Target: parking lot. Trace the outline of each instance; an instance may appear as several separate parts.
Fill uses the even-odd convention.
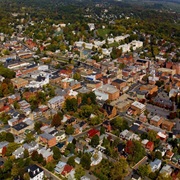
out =
[[[154,105],[148,104],[146,104],[147,111],[154,114],[154,115],[158,115],[163,117],[166,118],[167,118],[170,112],[169,110],[162,108],[159,107]]]

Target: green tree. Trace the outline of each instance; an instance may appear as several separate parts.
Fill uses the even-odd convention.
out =
[[[114,128],[119,130],[120,132],[126,129],[129,129],[128,122],[121,117],[118,117],[112,120],[112,124],[114,127]]]
[[[81,77],[80,73],[76,72],[73,76],[73,80],[74,79],[79,81],[81,78]]]
[[[41,121],[36,121],[34,125],[34,129],[39,135],[41,132],[40,128],[43,126],[41,125],[43,125]]]
[[[33,151],[31,155],[32,160],[34,161],[38,161],[39,155],[37,151]]]
[[[116,180],[125,179],[123,178],[127,175],[128,169],[128,164],[126,160],[122,158],[119,160],[120,161],[114,163],[110,173],[111,174],[111,178],[112,180]]]
[[[161,160],[162,158],[162,153],[160,151],[156,151],[155,154],[155,160],[156,158]]]
[[[83,154],[83,156],[81,158],[80,165],[81,163],[82,167],[86,169],[87,170],[89,170],[90,169],[91,159],[90,155],[87,153]]]
[[[65,130],[65,133],[68,135],[70,135],[74,133],[74,128],[71,126],[67,126]]]
[[[69,164],[71,166],[75,167],[75,158],[76,157],[73,156],[69,157],[69,158],[67,162],[67,164]]]
[[[100,135],[105,134],[105,127],[103,126],[101,126],[100,131]]]
[[[81,107],[80,116],[84,118],[86,118],[91,117],[89,116],[93,113],[93,109],[92,106],[88,105],[84,105],[82,106]]]
[[[16,177],[20,174],[20,170],[16,164],[14,164],[11,170],[11,175],[12,177]]]
[[[70,143],[68,144],[66,149],[71,153],[73,154],[75,150],[75,145],[72,143]]]
[[[96,147],[99,143],[99,137],[100,136],[96,135],[92,137],[90,144],[94,147]]]
[[[9,143],[7,147],[6,156],[11,156],[14,151],[19,147],[19,144],[12,142],[10,143]]]
[[[14,142],[14,137],[12,133],[8,132],[6,134],[6,141],[10,142]]]
[[[147,136],[148,140],[155,142],[156,140],[157,133],[153,130],[149,130],[151,131],[148,131],[148,138]]]
[[[71,111],[76,112],[78,107],[78,103],[77,99],[73,98],[69,99],[70,98],[66,99],[65,104],[65,108],[67,111]]]
[[[24,158],[28,158],[29,156],[29,152],[26,148],[24,151]]]
[[[33,132],[30,132],[26,134],[25,137],[25,142],[30,143],[30,142],[35,140],[35,138],[33,134],[31,133]]]
[[[149,175],[151,173],[151,169],[149,165],[141,165],[140,167],[139,165],[138,172],[141,176],[141,177],[145,178],[144,177]]]
[[[81,165],[77,168],[76,168],[75,172],[75,176],[76,180],[80,180],[81,177],[85,175],[85,171],[82,167]]]
[[[59,148],[55,146],[53,148],[53,157],[55,160],[59,160],[61,158],[61,154]]]

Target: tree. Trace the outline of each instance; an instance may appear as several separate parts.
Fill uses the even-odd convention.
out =
[[[61,158],[61,154],[59,148],[56,146],[54,146],[53,149],[53,157],[55,160],[59,160]]]
[[[75,150],[75,145],[72,143],[70,143],[68,144],[66,149],[71,153],[73,154]]]
[[[81,78],[81,77],[80,73],[76,72],[73,76],[73,80],[74,79],[79,81]]]
[[[67,162],[67,164],[69,164],[71,166],[75,167],[75,158],[76,157],[73,156],[69,157],[69,158]]]
[[[96,135],[94,136],[93,136],[90,143],[93,147],[97,147],[97,146],[99,143],[99,137],[100,136]]]
[[[129,155],[128,157],[128,161],[133,164],[137,163],[139,161],[143,158],[145,154],[145,150],[141,143],[139,141],[135,141],[136,140],[132,141],[128,141],[126,145],[125,150]]]
[[[26,148],[24,151],[24,158],[28,158],[29,156],[29,152]]]
[[[68,135],[70,135],[74,133],[74,128],[71,126],[67,126],[65,130],[65,133]]]
[[[128,122],[121,117],[118,117],[114,119],[113,118],[112,125],[114,128],[119,130],[120,132],[126,129],[129,129]]]
[[[17,177],[19,175],[20,171],[17,165],[16,164],[14,165],[13,166],[11,170],[11,176],[13,177]]]
[[[155,160],[156,158],[161,160],[162,158],[162,153],[160,151],[156,151],[155,154]]]
[[[114,163],[110,173],[111,177],[112,180],[116,180],[125,179],[123,178],[127,175],[128,169],[128,164],[126,160],[122,158],[119,160],[119,161]]]
[[[30,178],[29,173],[25,173],[23,176],[23,179],[25,180],[29,180]]]
[[[105,127],[103,126],[101,126],[100,131],[100,135],[105,134]]]
[[[38,159],[38,163],[42,163],[44,159],[42,155],[43,154],[39,154]]]
[[[33,161],[38,161],[39,155],[37,151],[33,151],[31,155]]]
[[[158,178],[157,176],[157,180],[172,180],[172,177],[171,176],[164,173],[159,173]]]
[[[34,127],[34,129],[39,135],[41,132],[40,128],[43,126],[41,125],[43,125],[41,121],[36,121]]]
[[[153,130],[150,130],[148,133],[148,138],[147,136],[148,140],[155,142],[156,140],[157,133]]]
[[[8,132],[6,134],[6,141],[10,142],[14,142],[14,137],[12,133]]]
[[[53,126],[57,127],[61,125],[61,121],[63,118],[63,114],[59,112],[60,113],[55,114],[53,117],[52,121],[51,122],[51,126]]]
[[[77,99],[73,98],[69,99],[70,98],[66,99],[65,104],[65,108],[68,112],[71,111],[76,112],[78,107],[78,103]]]
[[[31,133],[33,132],[28,132],[30,133],[27,133],[25,138],[25,142],[30,143],[30,142],[35,140],[35,138],[33,134]]]
[[[17,143],[12,142],[10,143],[9,143],[7,147],[6,156],[11,156],[12,154],[19,146]]]
[[[144,177],[149,175],[151,171],[151,169],[149,165],[140,165],[138,169],[138,174],[139,172],[140,176],[144,178]]]
[[[87,153],[83,154],[83,156],[81,158],[80,165],[81,163],[82,167],[86,169],[87,170],[89,170],[90,169],[91,159],[90,155]]]
[[[76,180],[80,180],[82,176],[86,175],[85,174],[85,170],[82,168],[81,164],[78,168],[76,168],[75,172],[75,176]]]
[[[89,118],[90,116],[93,112],[93,110],[92,106],[88,105],[85,105],[81,106],[80,116],[84,118]]]

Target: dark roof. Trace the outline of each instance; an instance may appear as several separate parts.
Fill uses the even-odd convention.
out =
[[[125,146],[123,143],[119,143],[121,144],[118,144],[117,148],[119,153],[121,153]]]
[[[36,77],[38,78],[36,80],[39,82],[44,81],[46,78],[40,75]]]
[[[103,105],[103,109],[107,112],[108,115],[111,115],[112,114],[113,106],[112,106],[108,104],[104,103]]]
[[[147,61],[148,60],[139,59],[135,62],[146,63]]]
[[[81,127],[87,123],[83,121],[82,120],[79,124],[80,128]]]
[[[15,129],[18,131],[19,131],[27,127],[28,125],[26,123],[22,122],[12,127]]]
[[[123,81],[125,80],[120,79],[115,79],[113,82],[120,84],[126,81]]]
[[[3,161],[0,161],[0,166],[1,166],[5,163]]]
[[[29,69],[37,66],[37,64],[32,64],[28,66],[27,65],[27,69]]]
[[[30,179],[31,178],[33,178],[43,171],[43,169],[36,165],[32,165],[27,168],[27,172],[29,172]]]
[[[130,128],[131,131],[135,133],[142,134],[144,132],[141,130],[139,130],[139,126],[137,125],[132,125]]]

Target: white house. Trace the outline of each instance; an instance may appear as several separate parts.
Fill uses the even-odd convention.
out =
[[[65,99],[64,96],[55,96],[55,97],[49,100],[48,103],[48,107],[53,109],[60,108],[62,103],[63,103]]]
[[[160,169],[162,162],[161,160],[157,159],[156,159],[150,163],[150,165],[152,172],[154,172]]]
[[[13,152],[12,154],[15,158],[16,159],[25,157],[24,156],[24,149],[25,151],[24,147],[20,146],[22,147],[20,147]]]
[[[36,165],[31,165],[33,166],[29,166],[27,170],[28,173],[30,177],[30,180],[43,180],[44,178],[44,173],[43,169]]]

